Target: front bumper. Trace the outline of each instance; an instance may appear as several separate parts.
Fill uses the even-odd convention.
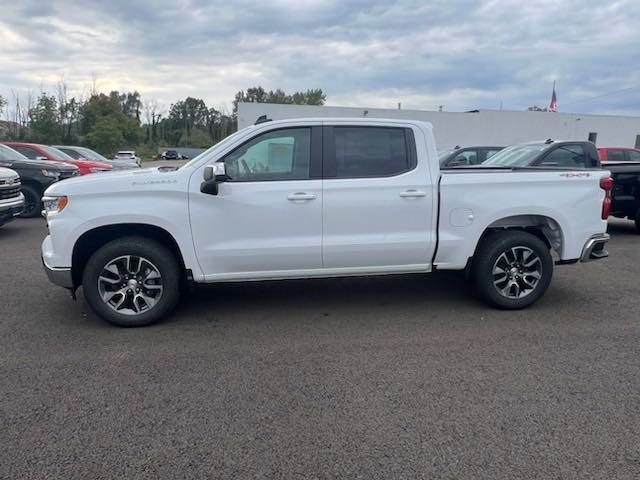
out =
[[[602,234],[594,235],[587,241],[583,248],[580,260],[582,262],[586,262],[603,259],[608,257],[608,251],[605,249],[606,245],[610,238],[608,234],[604,233]]]
[[[44,259],[42,259],[43,267],[48,277],[49,281],[56,285],[66,288],[70,289],[74,289],[74,287],[71,268],[61,268],[51,267],[47,265]]]
[[[24,206],[24,197],[21,193],[20,196],[15,200],[9,201],[11,202],[0,203],[0,225],[4,224],[10,221],[22,213]]]

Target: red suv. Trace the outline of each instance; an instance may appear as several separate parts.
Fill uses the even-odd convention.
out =
[[[20,142],[0,142],[21,153],[28,158],[34,160],[40,160],[62,162],[77,166],[81,175],[111,170],[112,166],[106,163],[83,160],[77,160],[55,148],[44,145]]]
[[[630,162],[640,162],[640,149],[625,147],[601,147],[597,149],[600,157],[601,162],[617,163]]]

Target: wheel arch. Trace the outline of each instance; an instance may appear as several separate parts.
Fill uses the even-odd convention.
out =
[[[77,240],[74,245],[72,253],[72,275],[73,283],[76,287],[82,283],[82,276],[88,260],[94,252],[111,241],[120,238],[134,236],[152,239],[162,244],[171,250],[176,257],[183,272],[186,272],[185,263],[182,253],[176,240],[173,235],[161,227],[153,225],[141,223],[121,223],[96,227],[83,233]]]
[[[28,186],[35,189],[38,193],[39,192],[41,196],[46,188],[39,182],[35,180],[28,178],[22,178],[21,181],[22,186]]]
[[[494,221],[484,229],[476,246],[476,252],[485,238],[492,233],[501,230],[521,230],[533,234],[542,240],[547,246],[558,260],[562,257],[565,241],[565,237],[561,225],[554,219],[546,215],[534,214],[524,214],[504,217]]]

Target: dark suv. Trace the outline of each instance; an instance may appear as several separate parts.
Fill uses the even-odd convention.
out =
[[[41,200],[44,190],[53,183],[64,179],[79,175],[78,168],[74,165],[58,162],[30,160],[20,153],[7,146],[0,144],[0,167],[6,167],[15,171],[19,174],[21,181],[21,190],[25,198],[24,208],[21,217],[34,217],[39,215],[42,209],[42,204]]]

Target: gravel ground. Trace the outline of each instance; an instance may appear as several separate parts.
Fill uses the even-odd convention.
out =
[[[0,379],[0,479],[137,479],[178,478],[299,479],[517,478],[636,479],[640,477],[639,273],[640,241],[629,222],[614,221],[608,261],[559,268],[546,296],[528,311],[510,312],[491,310],[471,297],[461,275],[405,276],[216,285],[196,289],[167,321],[145,329],[119,329],[105,324],[88,310],[81,295],[76,303],[63,290],[49,284],[40,266],[39,245],[46,232],[42,219],[17,220],[0,229]]]

